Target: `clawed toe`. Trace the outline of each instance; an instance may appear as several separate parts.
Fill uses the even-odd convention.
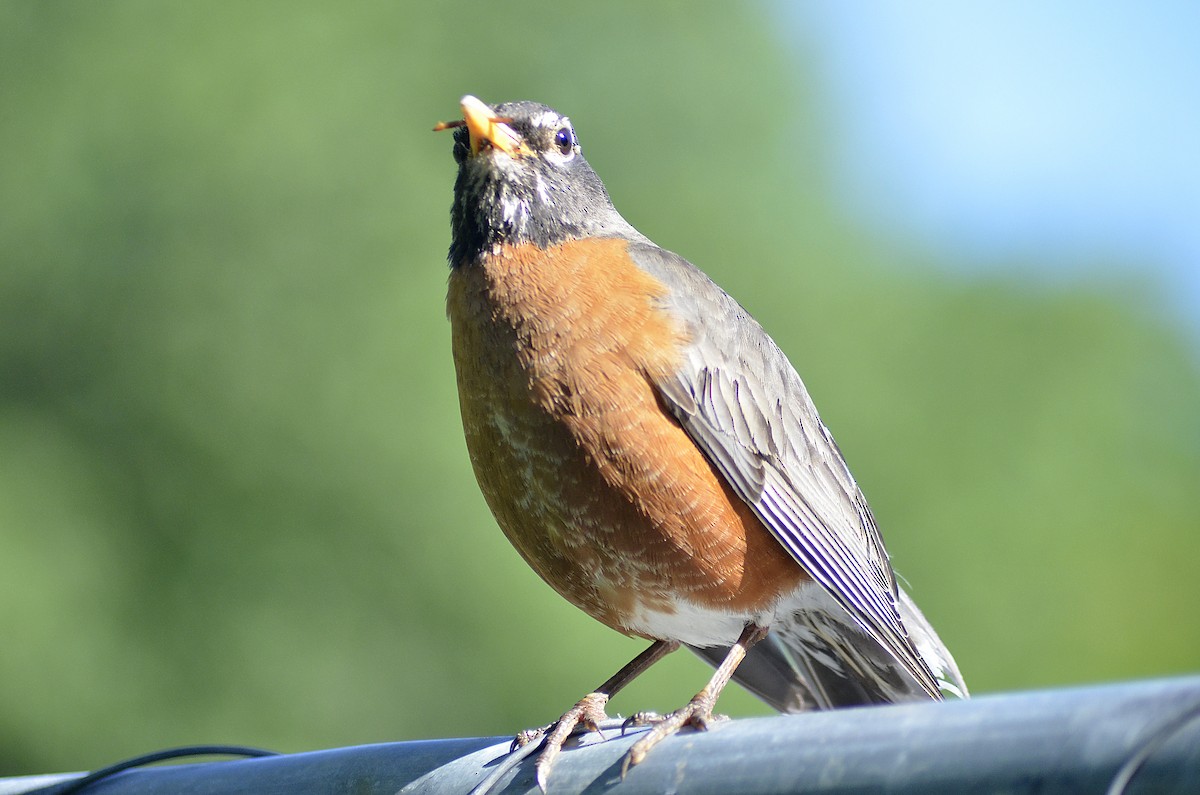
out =
[[[701,693],[682,708],[666,715],[649,712],[636,713],[624,722],[622,732],[633,726],[651,726],[650,730],[637,740],[626,754],[622,763],[621,774],[622,780],[632,767],[640,763],[654,746],[686,726],[702,731],[707,729],[712,724],[725,718],[712,712],[714,700],[705,693]]]
[[[621,728],[621,732],[622,736],[631,728],[643,727],[652,725],[662,720],[664,716],[652,711],[642,711],[632,715],[623,722]]]
[[[542,745],[535,762],[535,779],[540,790],[545,793],[550,772],[566,741],[580,730],[597,732],[603,738],[600,725],[608,719],[604,709],[609,695],[595,691],[582,698],[556,722],[545,727],[523,731],[516,735],[511,746],[512,751],[538,743]],[[650,711],[637,712],[621,724],[622,736],[629,728],[650,727],[648,731],[632,745],[622,761],[621,774],[622,780],[632,766],[639,764],[658,743],[688,726],[701,731],[725,717],[712,712],[715,700],[707,693],[703,691],[680,709],[664,715]]]
[[[604,738],[599,725],[608,719],[604,709],[608,700],[607,694],[595,692],[584,697],[557,721],[545,727],[523,731],[514,738],[512,746],[513,750],[538,742],[543,744],[535,763],[535,779],[540,790],[544,793],[550,772],[566,741],[580,729],[597,732]],[[702,692],[681,709],[664,715],[650,711],[638,712],[626,719],[621,726],[622,735],[630,728],[649,726],[650,730],[636,741],[626,754],[622,763],[621,774],[623,779],[631,767],[640,763],[655,745],[687,726],[703,731],[723,717],[712,713],[714,699]]]
[[[593,692],[584,697],[555,723],[545,729],[533,731],[523,745],[540,737],[544,737],[542,749],[535,763],[535,777],[539,788],[544,794],[550,771],[566,740],[580,727],[588,731],[600,732],[599,724],[608,719],[604,709],[610,696],[599,692]]]
[[[556,724],[550,724],[543,727],[524,730],[515,735],[510,746],[510,753],[531,743],[540,741]]]

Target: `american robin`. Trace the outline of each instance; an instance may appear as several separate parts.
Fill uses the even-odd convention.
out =
[[[501,529],[530,566],[564,598],[618,632],[654,641],[650,647],[545,729],[524,736],[543,741],[535,769],[540,787],[565,740],[578,727],[596,729],[610,696],[669,652],[685,644],[718,668],[709,683],[684,707],[665,716],[635,716],[652,727],[628,751],[623,770],[639,762],[654,745],[685,726],[705,729],[721,691],[731,677],[780,711],[931,699],[967,691],[951,655],[896,579],[870,509],[793,366],[768,334],[739,304],[687,260],[650,242],[616,211],[603,184],[585,160],[570,119],[544,105],[523,101],[490,106],[468,95],[461,100],[463,119],[434,128],[454,127],[455,180],[447,305],[464,431],[477,482]]]

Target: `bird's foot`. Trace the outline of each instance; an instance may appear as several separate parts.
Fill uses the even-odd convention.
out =
[[[664,739],[676,733],[686,726],[702,731],[708,729],[710,725],[728,718],[722,715],[714,715],[713,710],[717,699],[706,689],[698,694],[686,705],[680,709],[665,715],[649,712],[639,712],[627,719],[622,726],[622,732],[631,727],[650,726],[650,730],[635,742],[626,754],[622,764],[621,774],[622,780],[630,768],[642,762],[651,749]]]
[[[535,779],[540,790],[545,793],[549,773],[566,740],[578,729],[600,733],[603,739],[603,734],[600,729],[600,724],[608,719],[604,709],[610,696],[599,692],[594,692],[585,696],[553,724],[543,728],[524,731],[517,735],[512,746],[514,750],[533,742],[542,741],[542,748],[535,763]]]

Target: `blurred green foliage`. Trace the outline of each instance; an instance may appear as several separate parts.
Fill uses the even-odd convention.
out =
[[[472,480],[459,426],[443,304],[452,166],[449,137],[430,134],[432,122],[456,116],[458,96],[540,99],[572,115],[589,156],[624,213],[649,236],[699,263],[760,318],[798,365],[872,501],[896,562],[977,692],[1193,671],[1200,660],[1196,565],[1200,550],[1200,367],[1180,334],[1158,319],[1151,293],[1128,280],[1062,288],[1028,287],[1020,277],[948,277],[936,253],[869,236],[830,206],[822,153],[829,136],[804,57],[774,38],[767,8],[717,3],[444,4],[6,2],[0,14],[0,774],[89,768],[142,751],[188,742],[245,742],[290,751],[373,741],[503,733],[547,722],[641,648],[579,614],[535,578],[496,530]],[[616,711],[673,707],[706,679],[701,663],[676,654],[614,703]],[[734,715],[764,711],[740,691],[721,702]]]

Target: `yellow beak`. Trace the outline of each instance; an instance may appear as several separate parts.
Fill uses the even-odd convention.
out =
[[[463,118],[468,129],[469,135],[471,154],[476,155],[485,143],[511,156],[517,156],[524,148],[521,137],[498,117],[490,107],[474,96],[466,95],[460,100]]]

